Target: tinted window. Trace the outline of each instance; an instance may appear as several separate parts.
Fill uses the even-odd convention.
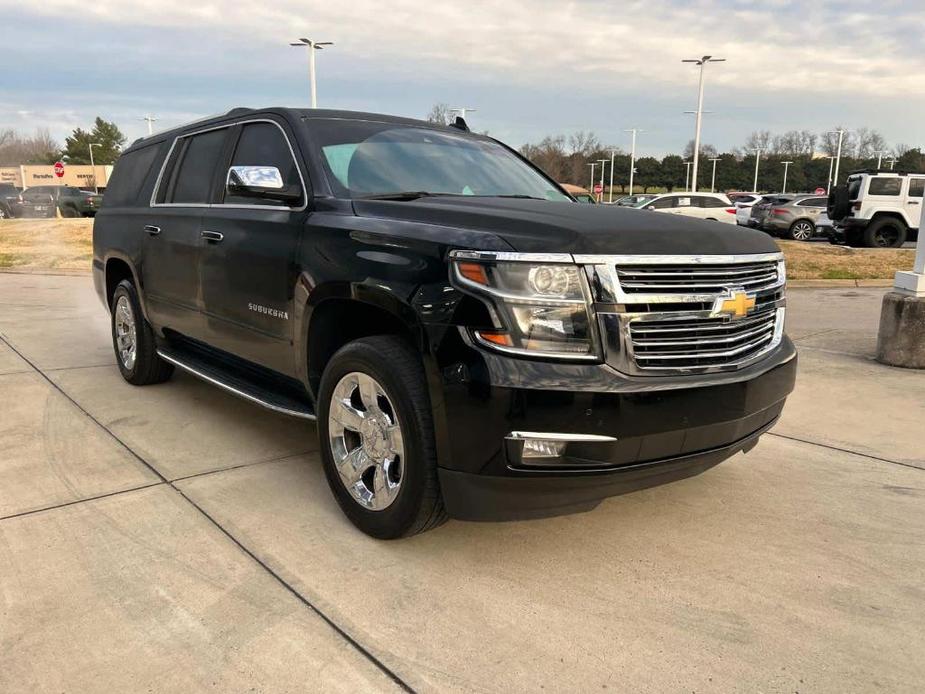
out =
[[[186,138],[185,147],[173,185],[170,203],[207,203],[211,184],[222,149],[227,129],[219,129]],[[185,143],[182,139],[178,144]]]
[[[900,194],[902,186],[902,178],[898,177],[874,177],[870,179],[868,190],[868,195],[887,195],[892,196]]]
[[[158,146],[151,146],[138,150],[132,151],[122,155],[117,161],[103,201],[105,206],[127,206],[135,204],[140,204],[144,201],[136,200],[150,170],[158,150]]]
[[[908,196],[911,197],[923,197],[923,192],[925,192],[925,178],[915,178],[911,179],[910,178]]]
[[[272,166],[279,169],[285,186],[301,187],[300,180],[295,161],[282,131],[273,123],[254,123],[244,125],[232,161],[232,166]],[[265,201],[249,197],[226,195],[223,201],[227,204],[259,204],[282,205],[287,204],[276,201]]]
[[[701,197],[700,199],[702,207],[707,208],[723,208],[729,206],[722,200],[717,198],[709,197]]]
[[[827,207],[827,200],[824,198],[809,198],[803,200],[798,203],[799,206],[808,207]]]
[[[645,206],[646,209],[665,209],[674,207],[675,205],[676,198],[670,197],[663,198],[657,199]]]

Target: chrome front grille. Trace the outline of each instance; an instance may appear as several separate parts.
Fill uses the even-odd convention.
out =
[[[785,310],[784,288],[785,272],[782,253],[733,256],[577,256],[576,261],[586,264],[595,298],[595,308],[605,345],[606,361],[624,373],[640,375],[662,375],[736,370],[755,362],[775,348],[782,341]],[[739,302],[748,306],[737,310]]]
[[[772,308],[752,315],[745,319],[731,320],[724,318],[701,318],[690,320],[646,320],[640,319],[629,321],[630,346],[635,363],[641,369],[671,370],[716,367],[728,367],[752,360],[755,356],[763,353],[774,340],[778,322],[778,311],[783,309]]]
[[[624,293],[629,295],[643,293],[720,293],[731,287],[741,287],[748,291],[756,291],[775,286],[778,280],[778,263],[774,260],[737,265],[721,264],[692,265],[688,264],[668,265],[625,265],[616,267],[617,278]]]

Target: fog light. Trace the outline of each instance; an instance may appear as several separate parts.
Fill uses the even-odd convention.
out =
[[[528,439],[524,439],[524,444],[522,454],[522,459],[541,458],[548,458],[561,457],[565,450],[566,446],[566,442],[546,439]]]

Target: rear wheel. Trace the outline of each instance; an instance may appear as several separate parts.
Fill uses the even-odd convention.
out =
[[[76,218],[80,216],[80,214],[77,209],[69,205],[61,207],[61,213],[63,217],[70,218]]]
[[[112,298],[112,311],[111,315],[113,343],[119,369],[124,379],[134,385],[145,385],[163,382],[170,378],[174,369],[173,365],[165,361],[157,354],[153,330],[144,317],[134,285],[129,280],[123,280],[117,287]]]
[[[424,372],[418,354],[400,338],[392,336],[375,336],[348,343],[333,356],[324,371],[319,390],[318,426],[325,474],[339,506],[351,521],[366,534],[381,539],[391,539],[415,534],[439,525],[446,517],[437,479],[436,456],[432,417]]]
[[[875,221],[868,225],[863,234],[863,241],[865,246],[873,248],[897,248],[902,246],[906,239],[907,233],[907,228],[901,221],[890,218],[884,218]]]
[[[787,235],[791,240],[804,241],[809,241],[813,236],[815,229],[814,224],[808,220],[798,220],[790,226]]]

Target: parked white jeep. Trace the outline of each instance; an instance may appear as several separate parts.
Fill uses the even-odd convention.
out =
[[[828,200],[828,215],[834,224],[828,238],[834,243],[846,243],[853,246],[880,247],[901,247],[906,240],[916,240],[925,189],[925,175],[881,170],[852,173],[844,184],[833,190]]]

